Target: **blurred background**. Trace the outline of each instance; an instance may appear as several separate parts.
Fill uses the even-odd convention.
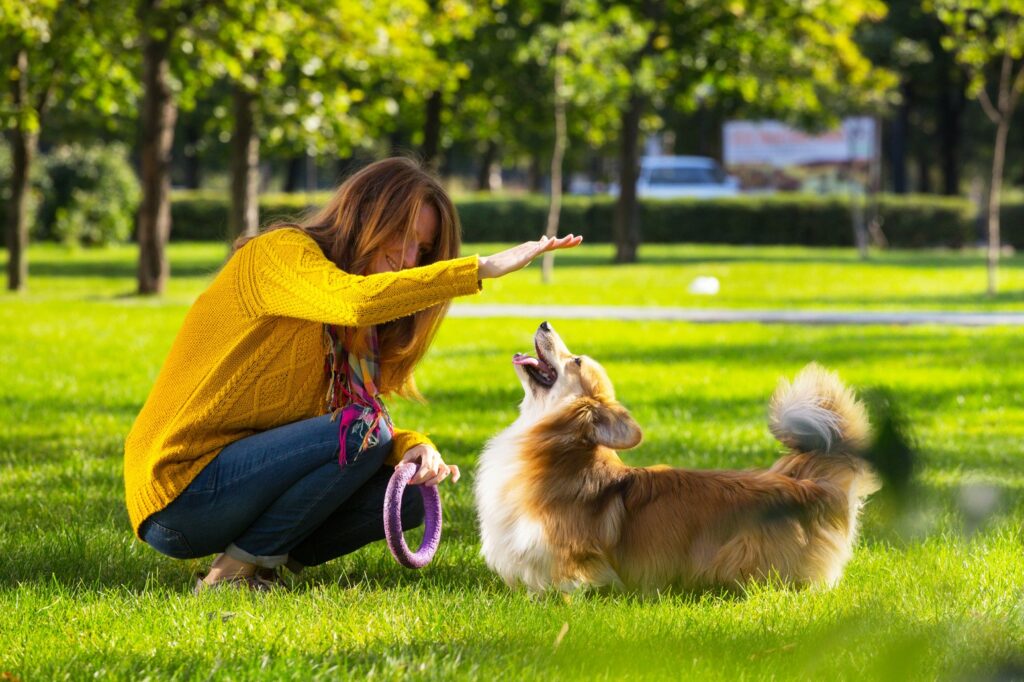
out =
[[[995,269],[1002,248],[1024,244],[1024,145],[1018,101],[1024,86],[1022,2],[973,0],[669,1],[600,2],[589,0],[275,0],[271,2],[179,0],[0,0],[0,60],[7,76],[0,91],[0,214],[5,222],[9,290],[23,289],[28,281],[27,245],[39,240],[92,246],[131,240],[139,243],[138,292],[162,292],[168,275],[167,241],[227,240],[318,203],[352,168],[391,154],[414,155],[437,170],[460,202],[467,242],[517,241],[566,226],[595,242],[613,242],[615,262],[635,262],[642,241],[856,246],[865,258],[870,247],[988,247],[989,293],[997,291]]]

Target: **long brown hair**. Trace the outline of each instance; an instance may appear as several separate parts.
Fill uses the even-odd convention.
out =
[[[266,231],[290,227],[302,230],[313,238],[326,256],[345,272],[364,275],[378,250],[395,239],[416,240],[415,227],[423,205],[430,205],[437,211],[439,222],[436,238],[429,251],[421,256],[419,266],[458,257],[461,244],[461,227],[454,205],[437,178],[416,161],[402,156],[382,160],[366,166],[345,180],[322,209],[297,222],[278,222],[269,226]],[[430,345],[449,306],[447,302],[378,326],[380,353],[382,391],[421,399],[413,378],[413,370]],[[356,352],[364,350],[365,336],[356,333]],[[253,237],[244,237],[235,242],[236,250]]]

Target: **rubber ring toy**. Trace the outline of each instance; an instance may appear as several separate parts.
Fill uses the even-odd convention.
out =
[[[415,462],[407,462],[396,467],[386,490],[384,502],[384,526],[386,539],[389,549],[400,564],[408,568],[419,569],[430,563],[440,542],[442,523],[442,515],[440,499],[436,486],[417,485],[422,498],[425,516],[425,531],[421,545],[416,552],[411,552],[404,539],[401,521],[401,510],[403,494],[409,482],[419,468]]]

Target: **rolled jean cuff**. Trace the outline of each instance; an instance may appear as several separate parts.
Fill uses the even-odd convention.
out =
[[[254,555],[242,549],[232,542],[224,551],[225,554],[237,560],[264,568],[273,569],[285,564],[289,558],[288,554],[260,556]]]

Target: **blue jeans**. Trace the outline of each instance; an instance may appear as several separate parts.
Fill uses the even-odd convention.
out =
[[[370,542],[384,538],[383,499],[393,469],[382,465],[393,447],[385,430],[378,444],[356,453],[364,432],[362,423],[355,423],[348,433],[346,466],[338,466],[338,423],[325,415],[259,433],[226,446],[166,508],[150,516],[139,529],[143,540],[162,553],[175,558],[195,558],[222,551],[237,559],[271,569],[287,563],[291,568],[317,565],[360,548]],[[423,518],[421,495],[403,495],[402,522],[406,529],[421,525]]]

